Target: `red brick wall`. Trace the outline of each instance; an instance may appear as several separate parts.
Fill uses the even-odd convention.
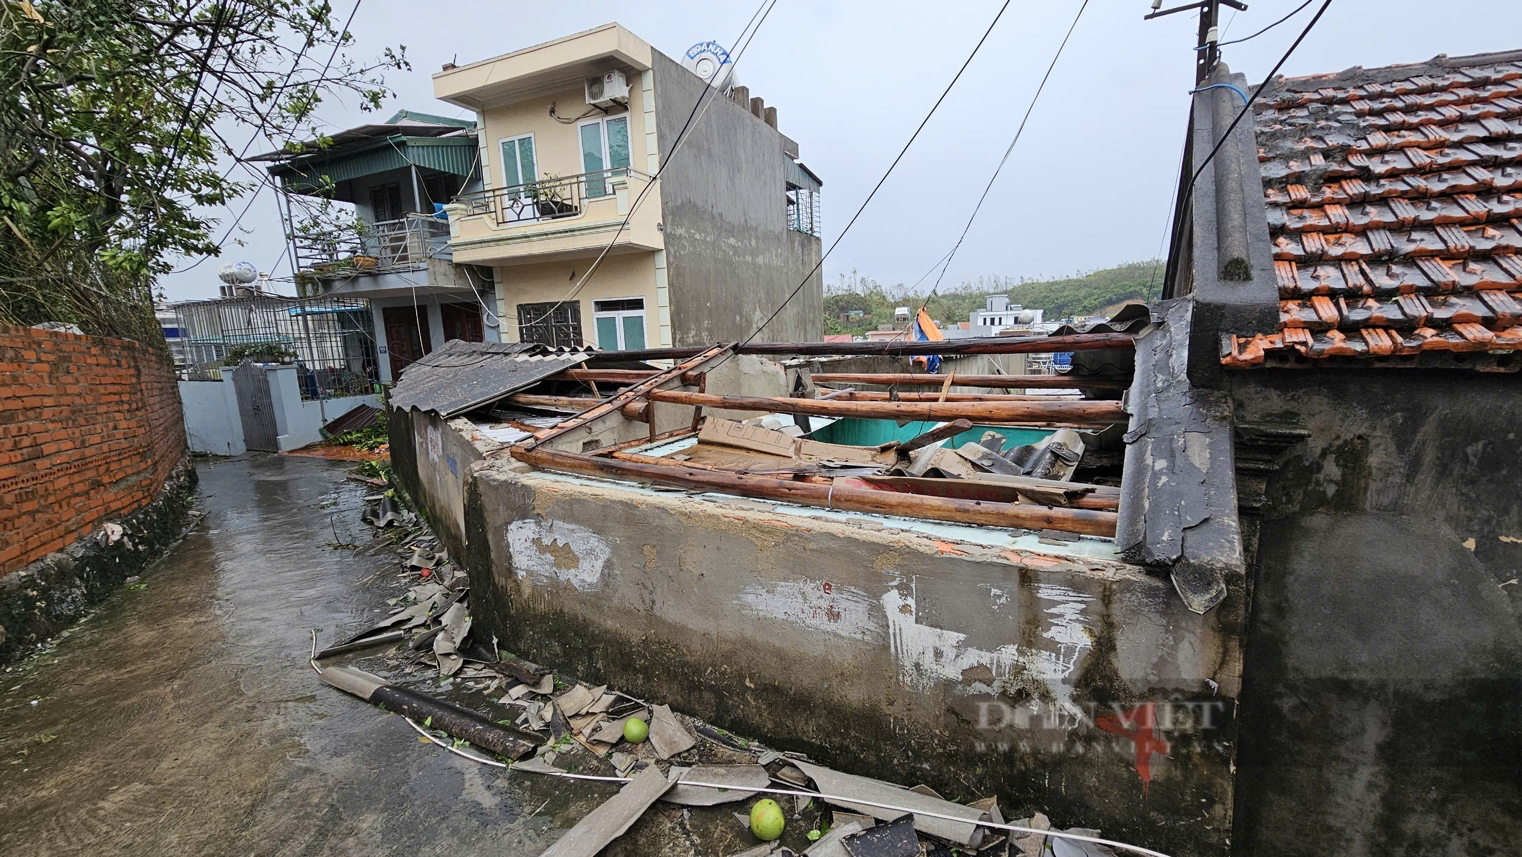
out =
[[[0,577],[84,537],[100,524],[123,517],[152,501],[185,453],[183,421],[176,380],[168,356],[161,349],[123,340],[83,336],[0,325]]]

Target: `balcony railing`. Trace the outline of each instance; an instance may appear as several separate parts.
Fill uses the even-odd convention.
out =
[[[534,223],[577,217],[582,214],[588,202],[613,196],[615,182],[624,177],[649,178],[626,167],[562,177],[551,178],[502,188],[496,188],[459,195],[453,202],[466,207],[465,216],[488,215],[500,226]]]
[[[399,270],[415,270],[423,267],[430,258],[451,258],[448,221],[419,213],[408,213],[399,219],[367,224],[358,229],[347,229],[321,236],[298,236],[294,242],[298,270],[310,271],[320,276],[325,273],[382,273]]]

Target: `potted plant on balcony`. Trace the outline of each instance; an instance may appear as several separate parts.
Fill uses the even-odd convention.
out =
[[[575,206],[565,200],[562,194],[563,181],[557,176],[546,172],[544,180],[532,183],[528,189],[540,216],[549,218],[562,217],[577,212]]]

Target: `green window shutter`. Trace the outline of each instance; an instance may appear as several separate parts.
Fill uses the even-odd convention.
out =
[[[607,191],[605,178],[601,172],[604,168],[603,155],[602,125],[598,123],[590,123],[580,128],[583,163],[583,172],[587,174],[587,193],[589,197],[596,197],[605,195]]]
[[[536,158],[532,137],[523,137],[518,142],[520,169],[523,183],[533,182],[537,177]]]
[[[596,317],[597,343],[599,347],[605,350],[619,350],[617,338],[617,318],[609,316]]]
[[[629,127],[627,117],[620,117],[606,121],[609,167],[615,169],[626,168],[630,166]]]
[[[523,183],[520,172],[516,141],[505,141],[501,144],[502,156],[502,163],[504,187],[512,187]]]
[[[627,315],[622,318],[624,339],[623,348],[629,350],[646,348],[645,329],[645,317],[642,313],[637,315]]]

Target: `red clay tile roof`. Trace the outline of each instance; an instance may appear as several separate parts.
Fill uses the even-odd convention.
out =
[[[1228,339],[1221,362],[1229,366],[1308,363],[1307,358],[1344,357],[1388,358],[1432,352],[1501,352],[1504,364],[1522,345],[1522,53],[1490,55],[1279,81],[1255,104],[1257,140],[1281,305],[1279,333]]]

